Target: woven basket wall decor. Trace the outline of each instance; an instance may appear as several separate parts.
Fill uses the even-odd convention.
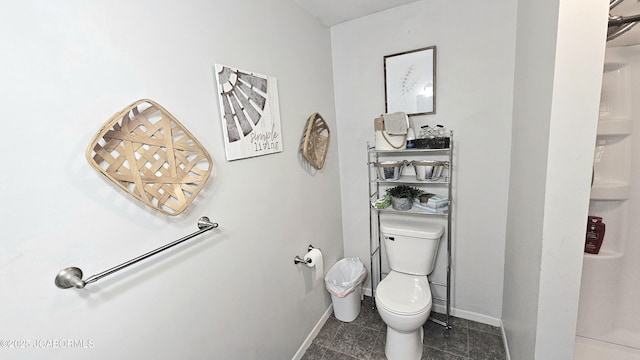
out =
[[[314,113],[307,120],[305,131],[302,138],[300,146],[300,151],[306,160],[316,169],[321,169],[324,165],[330,141],[330,130],[327,124],[319,113]]]
[[[186,209],[203,187],[213,168],[211,157],[200,143],[184,126],[163,107],[151,100],[143,99],[135,102],[110,118],[92,139],[86,151],[86,157],[91,166],[123,190],[152,208],[166,215],[177,215]]]

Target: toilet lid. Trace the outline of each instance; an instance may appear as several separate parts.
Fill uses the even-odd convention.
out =
[[[424,311],[432,305],[432,296],[428,280],[426,276],[418,276],[399,273],[392,270],[380,283],[376,289],[376,297],[379,303],[388,311],[398,314],[406,315],[419,313]]]

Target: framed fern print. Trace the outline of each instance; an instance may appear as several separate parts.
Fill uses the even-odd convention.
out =
[[[384,56],[385,102],[385,113],[403,112],[410,116],[417,115],[435,114],[436,108],[436,46],[432,46]]]

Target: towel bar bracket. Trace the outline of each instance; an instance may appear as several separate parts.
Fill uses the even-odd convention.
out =
[[[60,271],[55,279],[55,285],[59,288],[65,289],[71,287],[82,288],[85,286],[85,282],[82,279],[83,275],[82,270],[76,267],[70,267]]]

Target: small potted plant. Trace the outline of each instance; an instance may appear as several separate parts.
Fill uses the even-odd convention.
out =
[[[415,198],[424,192],[417,188],[406,185],[397,185],[397,186],[390,188],[386,190],[387,194],[391,197],[391,204],[393,209],[401,211],[405,211],[411,209]]]

